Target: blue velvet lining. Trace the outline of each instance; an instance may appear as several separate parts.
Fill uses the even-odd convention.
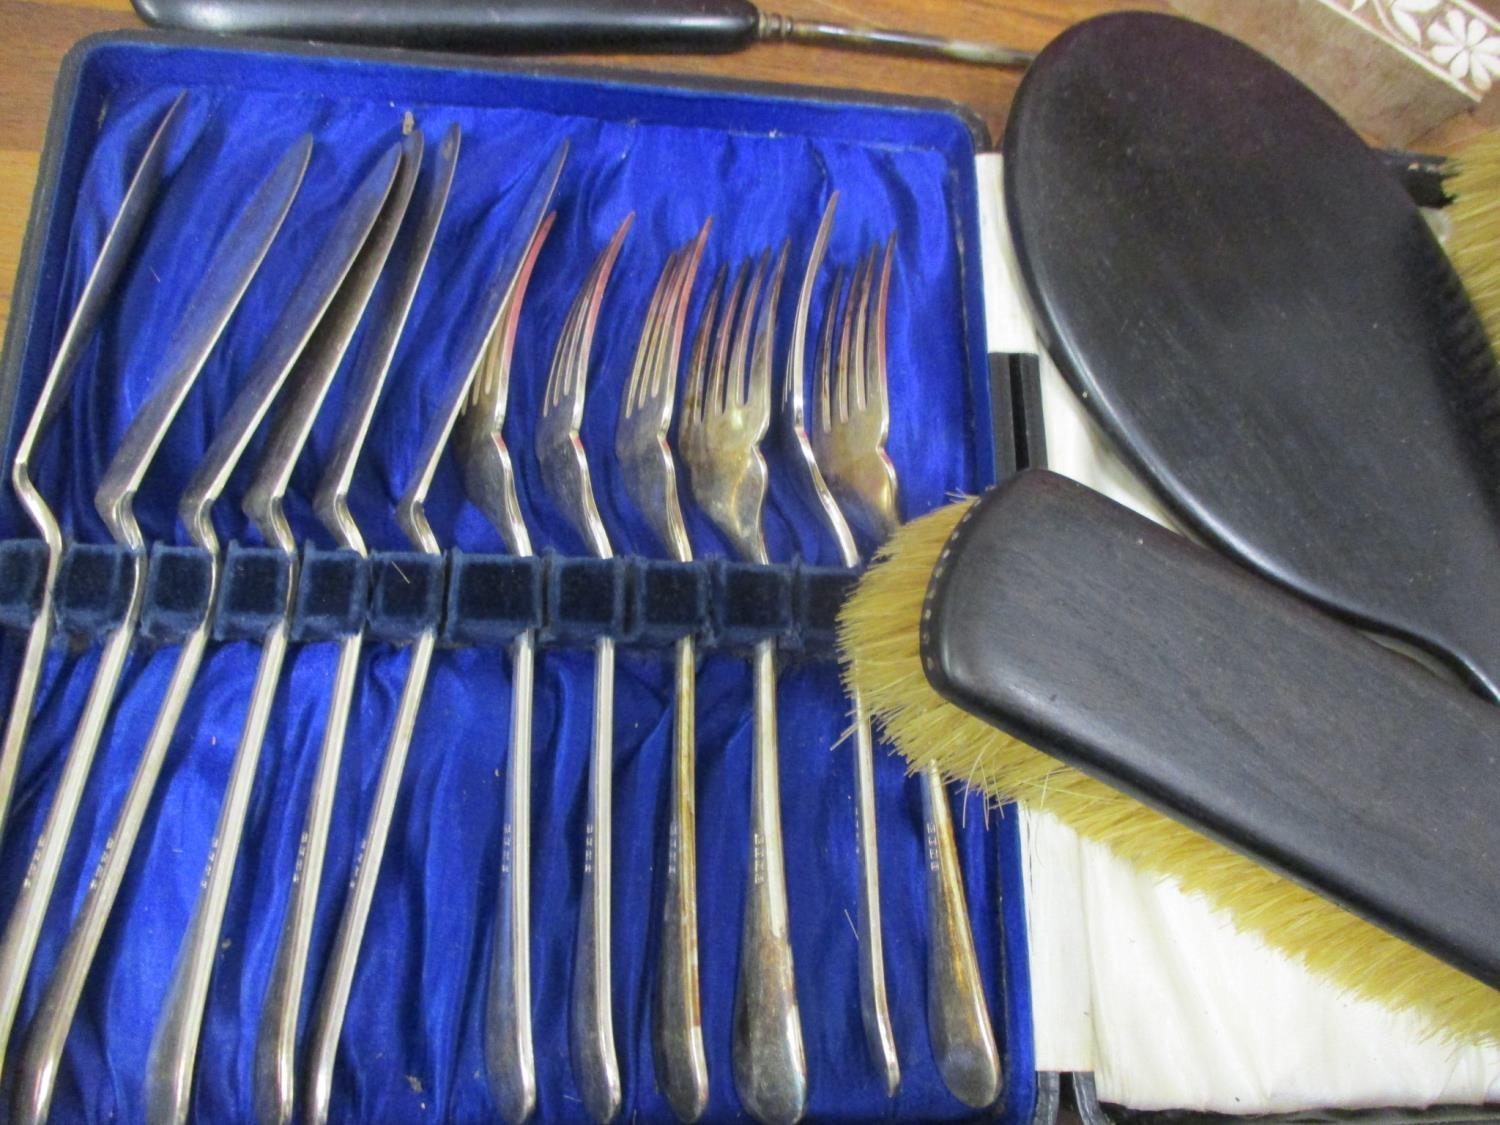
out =
[[[537,265],[519,335],[509,428],[527,519],[539,548],[584,552],[540,490],[530,424],[564,313],[593,256],[628,210],[637,216],[602,311],[584,431],[602,511],[620,553],[659,554],[611,464],[616,409],[648,294],[668,251],[715,215],[702,276],[791,236],[793,259],[780,322],[789,325],[801,266],[830,188],[843,193],[829,259],[847,267],[871,241],[899,232],[891,298],[892,452],[908,518],[991,480],[971,138],[960,118],[938,110],[801,101],[759,93],[657,90],[607,81],[131,40],[91,44],[58,106],[57,177],[37,246],[35,301],[17,306],[6,375],[18,384],[7,449],[32,406],[52,349],[146,138],[178,88],[191,88],[190,122],[167,185],[63,413],[35,462],[35,475],[70,535],[89,543],[105,539],[91,495],[129,420],[153,387],[162,346],[212,248],[260,176],[302,131],[318,138],[304,187],[255,282],[174,425],[136,501],[148,539],[182,543],[175,500],[342,198],[412,114],[432,148],[451,121],[465,130],[452,198],[356,480],[353,508],[373,548],[405,548],[390,511],[413,469],[418,441],[452,366],[461,323],[533,170],[563,135],[573,144],[556,199],[559,219]],[[482,1016],[495,897],[509,720],[508,661],[498,649],[445,649],[435,658],[346,1020],[333,1101],[337,1121],[483,1121],[495,1115],[483,1075]],[[867,1056],[859,1018],[852,774],[836,668],[812,661],[785,668],[778,692],[791,919],[815,1118],[963,1120],[975,1117],[944,1090],[932,1062],[925,1015],[926,904],[919,793],[894,757],[877,763],[887,964],[904,1087],[890,1102]],[[210,646],[70,1038],[53,1119],[140,1121],[147,1047],[198,882],[255,673],[256,644],[232,640]],[[277,696],[204,1023],[194,1102],[199,1121],[248,1119],[253,1041],[322,732],[337,645],[294,647]],[[628,1120],[669,1120],[649,1053],[649,993],[662,888],[671,715],[671,669],[653,652],[621,654],[615,698],[615,1016]],[[532,915],[539,1120],[583,1120],[568,1062],[566,1012],[580,876],[592,667],[588,651],[546,650],[537,665]],[[731,1010],[747,861],[750,675],[742,659],[705,657],[698,680],[701,970],[713,1121],[739,1114],[730,1073]],[[1016,825],[974,802],[958,815],[976,942],[1007,1057],[1006,1119],[1029,1120],[1033,1089]],[[177,656],[171,646],[132,657],[83,803],[21,1012],[12,1057],[82,897]],[[325,874],[304,1014],[331,939],[408,658],[402,647],[371,641],[363,658]],[[0,909],[9,910],[98,659],[94,649],[50,659],[0,856]],[[835,563],[833,543],[797,498],[788,462],[773,441],[767,531],[773,559]],[[499,552],[500,539],[465,499],[452,461],[440,468],[427,509],[443,545]],[[335,384],[293,481],[288,511],[296,535],[331,545],[311,516],[310,497],[329,453],[347,372]],[[214,516],[222,537],[258,544],[237,507],[248,475],[241,469]],[[694,508],[689,527],[700,555],[724,554],[724,543]],[[33,535],[6,490],[0,538]],[[3,689],[9,693],[21,646],[4,641]]]

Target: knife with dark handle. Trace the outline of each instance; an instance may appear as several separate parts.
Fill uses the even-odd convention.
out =
[[[758,41],[783,39],[1005,67],[1026,66],[1034,54],[1007,47],[885,29],[805,20],[762,11],[748,0],[441,0],[429,3],[418,0],[132,0],[139,15],[152,26],[192,31],[318,40],[365,45],[484,52],[608,50],[630,52],[729,53]]]

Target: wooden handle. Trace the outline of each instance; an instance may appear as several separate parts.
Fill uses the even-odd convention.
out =
[[[133,0],[140,17],[154,26],[193,31],[310,39],[367,45],[487,52],[578,50],[730,52],[748,45],[756,36],[760,14],[748,0],[566,0],[363,0]]]

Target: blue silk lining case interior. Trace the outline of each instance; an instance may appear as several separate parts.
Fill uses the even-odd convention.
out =
[[[464,130],[452,197],[356,476],[352,506],[372,549],[408,550],[392,518],[485,273],[534,174],[564,135],[572,145],[555,200],[558,219],[536,265],[519,331],[507,430],[533,541],[564,559],[586,551],[540,488],[531,427],[565,311],[596,253],[628,211],[637,215],[602,308],[583,431],[602,513],[618,553],[662,557],[613,466],[613,428],[649,294],[667,254],[715,217],[688,323],[695,325],[715,269],[791,239],[790,266],[779,309],[776,372],[781,373],[802,266],[829,192],[842,195],[813,316],[820,325],[835,268],[896,233],[890,305],[891,452],[907,519],[991,482],[995,472],[978,254],[974,135],[962,115],[935,105],[857,103],[738,88],[669,89],[574,72],[512,71],[386,55],[227,47],[139,34],[82,43],[64,68],[6,354],[9,455],[144,143],[178,91],[190,92],[163,190],[57,424],[45,440],[33,474],[72,541],[109,542],[91,501],[104,467],[158,377],[160,351],[212,249],[269,166],[303,132],[317,138],[307,176],[281,233],[168,435],[135,504],[149,541],[183,545],[175,501],[344,198],[411,117],[433,148],[451,122]],[[483,1002],[494,916],[509,725],[508,654],[486,633],[450,629],[428,682],[343,1032],[332,1106],[336,1121],[487,1121],[496,1115],[483,1075]],[[898,758],[877,750],[878,814],[888,980],[904,1084],[890,1101],[866,1051],[858,994],[853,770],[838,670],[825,654],[785,657],[779,684],[782,807],[792,930],[814,1120],[974,1120],[940,1082],[925,1020],[926,900],[920,790]],[[52,1113],[56,1121],[141,1120],[147,1049],[198,886],[259,654],[252,641],[214,643],[193,689],[70,1037]],[[201,1122],[250,1119],[254,1039],[323,728],[338,645],[315,639],[293,647],[275,703],[202,1030],[193,1109]],[[614,1013],[625,1099],[621,1120],[671,1120],[654,1082],[649,1021],[667,837],[672,668],[662,649],[622,649],[615,696]],[[539,655],[533,769],[533,989],[540,1120],[585,1120],[568,1063],[567,1008],[583,857],[592,655],[562,644]],[[701,658],[697,702],[700,958],[712,1121],[739,1117],[730,1064],[731,1018],[748,856],[752,678],[746,661],[727,648]],[[1016,818],[955,797],[970,914],[1005,1064],[1004,1120],[1029,1121],[1034,1090]],[[141,643],[131,658],[86,792],[11,1044],[12,1060],[105,842],[175,659],[174,645]],[[401,644],[372,640],[364,649],[321,894],[301,1027],[331,943],[408,657]],[[0,910],[13,901],[97,662],[98,647],[76,642],[50,656],[0,855]],[[801,497],[773,434],[766,527],[773,562],[835,565],[835,543]],[[363,325],[293,478],[287,512],[299,540],[331,548],[309,505],[332,442],[349,370],[371,332]],[[451,456],[439,470],[426,509],[443,545],[473,555],[500,553],[500,539],[466,498]],[[253,446],[214,516],[223,539],[260,545],[237,505],[258,450]],[[688,503],[695,556],[724,557],[727,545]],[[7,488],[0,537],[35,536]],[[0,672],[7,700],[21,653],[20,634],[6,633]]]

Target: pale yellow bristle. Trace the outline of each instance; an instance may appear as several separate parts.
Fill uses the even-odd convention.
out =
[[[1169,878],[1227,912],[1241,930],[1255,934],[1356,996],[1416,1012],[1438,1037],[1500,1043],[1500,993],[1178,823],[1048,757],[943,700],[929,685],[920,665],[919,626],[928,580],[939,553],[970,502],[949,506],[903,527],[863,578],[840,616],[840,641],[848,684],[858,687],[889,740],[916,768],[930,764],[997,801],[1014,799],[1049,812],[1143,870]]]
[[[1452,222],[1452,231],[1446,248],[1490,340],[1500,339],[1500,133],[1486,132],[1467,144],[1454,159],[1455,171],[1445,184],[1445,190],[1455,198],[1447,210]]]

